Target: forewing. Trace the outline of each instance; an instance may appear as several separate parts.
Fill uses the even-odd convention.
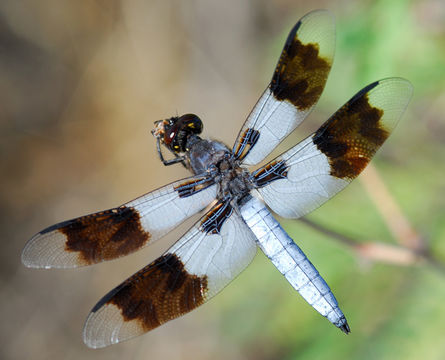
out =
[[[287,39],[270,84],[256,104],[243,126],[234,144],[233,151],[236,157],[246,165],[253,165],[258,163],[262,160],[306,118],[318,100],[324,88],[333,60],[335,44],[335,24],[332,16],[327,10],[318,10],[305,15],[292,29]]]
[[[284,217],[291,218],[298,218],[317,208],[340,191],[361,173],[376,152],[387,138],[403,113],[412,95],[412,85],[406,80],[399,78],[389,78],[371,84],[360,91],[323,124],[314,134],[253,173],[254,180],[264,200],[273,211]]]
[[[84,216],[71,220],[62,222],[47,228],[37,234],[28,241],[22,253],[22,261],[25,266],[35,268],[72,268],[96,263],[117,258],[131,253],[157,240],[188,218],[203,209],[216,198],[216,186],[211,178],[203,176],[196,176],[177,181],[147,194],[116,208]]]
[[[171,248],[159,258],[129,278],[105,296],[91,311],[84,328],[84,341],[89,347],[100,348],[140,335],[188,312],[201,305],[219,292],[251,262],[256,252],[256,247],[253,234],[237,213],[231,208],[229,203],[219,202]]]

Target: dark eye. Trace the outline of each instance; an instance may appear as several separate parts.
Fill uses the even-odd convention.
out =
[[[186,128],[192,133],[196,134],[200,134],[202,132],[203,126],[201,119],[197,116],[193,114],[185,114],[180,117],[178,121],[179,122]]]

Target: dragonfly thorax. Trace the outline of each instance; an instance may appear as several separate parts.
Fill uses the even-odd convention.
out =
[[[250,173],[244,168],[242,168],[226,145],[218,141],[201,139],[196,136],[195,141],[191,137],[192,142],[189,150],[186,154],[189,166],[196,175],[205,173],[209,173],[219,185],[218,198],[223,199],[229,198],[236,200],[246,195],[252,188],[252,183],[250,180]]]
[[[197,175],[209,172],[219,171],[220,166],[225,159],[230,156],[231,153],[227,146],[221,142],[202,139],[195,135],[190,137],[189,138],[188,146],[189,150],[185,153],[187,165],[194,174]]]

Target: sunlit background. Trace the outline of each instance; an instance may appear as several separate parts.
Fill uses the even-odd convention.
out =
[[[445,359],[445,300],[445,2],[441,0],[319,1],[272,0],[244,1],[194,0],[123,1],[104,0],[74,1],[0,1],[0,207],[1,212],[0,311],[0,359],[412,359]],[[301,16],[315,8],[327,8],[337,17],[336,58],[325,90],[315,111],[278,151],[305,137],[364,85],[387,76],[402,76],[414,84],[415,94],[399,126],[373,162],[374,167],[334,199],[302,221],[281,221],[286,229],[307,254],[330,285],[350,323],[352,333],[347,337],[308,306],[262,254],[221,294],[197,310],[136,339],[102,350],[87,349],[81,338],[82,325],[90,309],[102,295],[163,252],[196,218],[156,244],[124,259],[77,270],[33,270],[22,267],[19,254],[27,239],[43,228],[66,219],[116,206],[162,185],[189,175],[181,166],[163,167],[158,158],[150,131],[154,121],[190,111],[199,114],[205,123],[205,136],[221,139],[231,146],[245,118],[270,79],[288,31]]]

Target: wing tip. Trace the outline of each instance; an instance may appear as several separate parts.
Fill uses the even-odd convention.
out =
[[[98,349],[103,348],[109,345],[102,340],[99,340],[91,336],[89,327],[88,326],[88,322],[90,318],[89,316],[84,326],[82,336],[84,344],[89,348],[94,349]]]
[[[388,83],[393,85],[391,86],[397,86],[399,90],[404,92],[406,101],[406,106],[407,106],[413,96],[414,88],[413,84],[408,80],[404,78],[400,77],[391,77],[380,80],[379,83]]]
[[[41,268],[47,268],[49,267],[41,263],[40,258],[36,258],[35,253],[35,248],[37,244],[36,243],[40,237],[41,233],[37,233],[29,240],[28,240],[23,249],[21,253],[21,261],[24,266],[28,268],[38,269]]]
[[[90,312],[85,322],[82,333],[83,340],[86,346],[93,349],[103,348],[121,341],[117,336],[120,328],[115,329],[111,334],[103,326],[103,316],[100,312],[106,312],[112,310],[107,303],[122,287],[125,283],[124,282],[110,291],[96,303]]]
[[[405,91],[408,102],[412,95],[414,89],[412,83],[408,80],[404,78],[400,77],[388,77],[373,82],[369,84],[356,93],[350,100],[350,102],[353,101],[367,93],[371,93],[375,91],[382,91],[386,87],[395,87],[399,89]]]
[[[335,20],[335,16],[334,15],[330,10],[321,8],[322,9],[315,9],[305,14],[300,20],[300,21],[304,21],[306,19],[317,17],[323,17]]]
[[[396,85],[400,87],[401,88],[405,88],[406,92],[412,93],[414,88],[411,82],[408,80],[402,77],[388,77],[386,78],[380,79],[380,80],[376,82],[380,85],[386,85],[386,84],[394,86]]]
[[[286,41],[286,45],[289,45],[293,40],[299,30],[303,26],[308,23],[315,22],[321,24],[325,23],[329,29],[331,27],[331,32],[335,35],[335,18],[334,14],[330,11],[326,9],[317,9],[307,13],[297,21],[297,22],[292,28],[290,32]]]
[[[392,130],[402,116],[408,106],[413,94],[414,88],[411,82],[406,79],[399,77],[387,77],[376,82],[378,86],[368,92],[370,104],[372,104],[376,101],[375,106],[385,111],[388,115],[384,115],[386,125]]]
[[[320,28],[320,26],[325,28],[325,32],[324,36],[329,33],[333,38],[333,44],[335,48],[335,42],[336,22],[335,15],[330,10],[326,9],[317,9],[308,13],[301,18],[298,23],[316,23]]]
[[[30,239],[26,243],[21,253],[21,262],[25,267],[35,269],[54,269],[52,268],[62,269],[73,268],[86,265],[79,262],[75,254],[70,257],[66,254],[63,254],[65,240],[51,236],[51,232],[47,232],[46,229],[36,234]],[[51,252],[49,249],[56,250]]]
[[[130,321],[123,318],[122,310],[113,304],[105,304],[94,311],[92,310],[85,321],[82,333],[82,339],[86,346],[93,349],[98,349],[103,348],[132,339],[147,332],[140,324],[139,322]]]
[[[392,131],[408,106],[413,94],[413,86],[411,82],[406,79],[399,77],[387,77],[373,82],[369,84],[356,93],[347,103],[349,105],[361,100],[366,97],[369,105],[378,109],[382,110],[384,114],[382,119],[385,123],[386,129]]]
[[[88,316],[85,322],[82,333],[82,337],[84,344],[88,347],[92,349],[98,349],[106,347],[113,344],[110,337],[108,342],[104,332],[98,331],[97,322],[97,316],[95,312],[91,311]],[[97,336],[98,334],[103,336]]]

